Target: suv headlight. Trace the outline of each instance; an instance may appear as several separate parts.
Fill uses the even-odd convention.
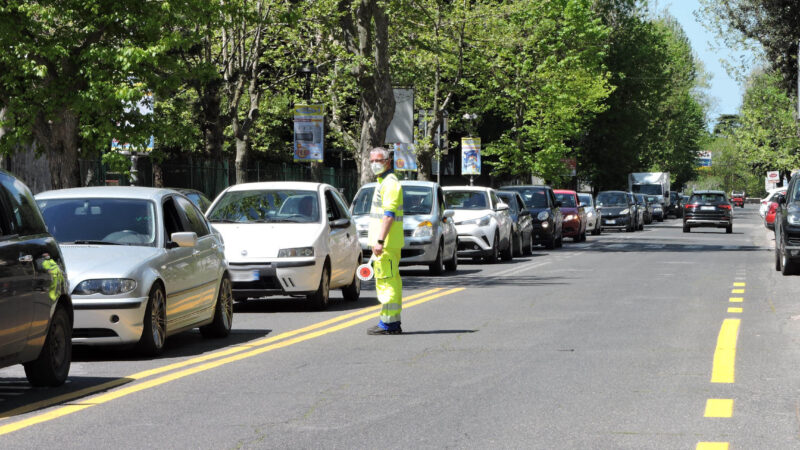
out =
[[[800,225],[800,213],[791,213],[787,215],[787,221],[789,224],[796,225]]]
[[[424,221],[419,223],[412,233],[412,237],[419,238],[425,238],[433,236],[433,224],[429,221]]]
[[[630,213],[630,209],[625,209],[619,213],[622,215],[628,214]]]
[[[541,221],[544,221],[548,219],[549,217],[549,211],[542,211],[537,215],[537,219]]]
[[[309,257],[314,256],[314,247],[302,247],[300,248],[290,248],[280,249],[278,253],[278,258],[291,257]]]
[[[463,221],[462,224],[472,224],[480,226],[485,226],[489,224],[491,219],[491,215],[487,215],[480,218]]]
[[[113,279],[93,279],[85,280],[78,284],[72,294],[83,295],[90,295],[98,293],[105,295],[114,295],[126,293],[133,291],[137,285],[136,281],[132,279],[122,279],[117,278]]]

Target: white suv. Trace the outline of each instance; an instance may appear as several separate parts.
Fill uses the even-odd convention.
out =
[[[484,257],[487,262],[494,263],[501,257],[505,260],[511,260],[513,256],[511,240],[512,220],[506,204],[499,200],[494,189],[485,187],[461,186],[444,187],[447,208],[454,211],[454,219],[458,235],[458,250],[459,256],[477,258]]]

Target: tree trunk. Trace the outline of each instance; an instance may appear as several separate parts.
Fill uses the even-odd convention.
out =
[[[154,161],[152,162],[153,180],[153,187],[163,188],[164,186],[163,175],[163,171],[160,163]]]
[[[52,189],[61,189],[81,186],[78,162],[78,132],[79,120],[77,114],[70,110],[65,109],[52,120],[47,119],[42,113],[37,118],[33,128],[33,135],[36,142],[41,147],[49,162]]]
[[[246,181],[246,168],[247,148],[248,144],[247,140],[236,137],[235,140],[236,151],[235,162],[236,184],[245,183]]]

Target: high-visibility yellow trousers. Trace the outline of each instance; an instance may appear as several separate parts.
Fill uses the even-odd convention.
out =
[[[380,313],[380,321],[390,327],[395,323],[399,323],[401,319],[402,301],[402,282],[399,270],[400,255],[401,249],[392,249],[388,250],[384,249],[384,251],[374,265],[375,267],[375,285],[378,298],[382,305]]]

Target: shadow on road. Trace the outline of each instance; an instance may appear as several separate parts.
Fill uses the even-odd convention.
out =
[[[140,355],[133,346],[104,346],[98,347],[79,345],[73,345],[73,362],[115,361],[140,361],[170,358],[195,356],[258,339],[267,335],[273,330],[267,329],[233,329],[228,337],[217,339],[204,339],[197,329],[170,336],[166,341],[164,351],[161,355],[154,357]]]
[[[92,377],[70,376],[65,384],[59,387],[36,388],[31,386],[25,378],[12,378],[0,379],[0,418],[6,418],[16,416],[48,407],[72,402],[73,400],[96,394],[135,381],[129,378],[114,378]]]
[[[455,334],[474,333],[479,330],[430,330],[428,331],[404,331],[401,335],[424,335],[445,334]]]

